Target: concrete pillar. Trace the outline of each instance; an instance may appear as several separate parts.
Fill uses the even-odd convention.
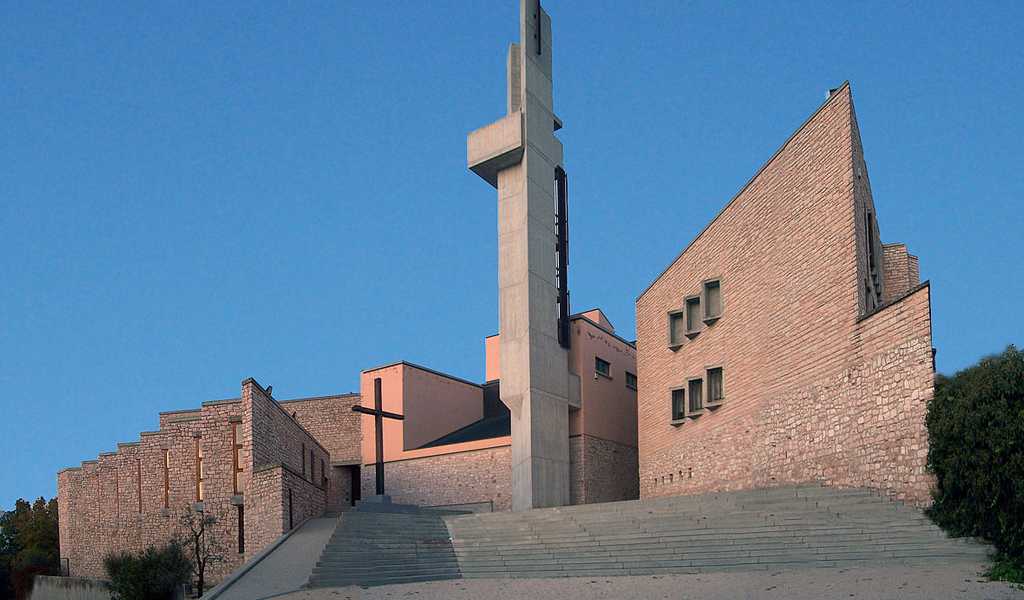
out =
[[[500,381],[500,397],[512,414],[512,510],[566,505],[569,501],[568,383],[567,351],[558,344],[555,258],[554,171],[562,162],[562,146],[553,133],[562,125],[553,114],[550,19],[536,0],[521,0],[521,43],[511,45],[508,57],[508,116],[468,135],[468,167],[498,189]]]

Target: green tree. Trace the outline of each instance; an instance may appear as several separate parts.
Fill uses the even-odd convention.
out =
[[[936,523],[954,535],[979,537],[995,545],[1000,563],[994,573],[1018,580],[1024,579],[1024,354],[1011,344],[1002,354],[982,359],[979,364],[959,372],[953,378],[938,376],[927,419],[930,441],[928,464],[936,479],[933,505],[927,513]]]
[[[31,504],[22,498],[16,501],[14,510],[0,513],[0,594],[0,598],[23,597],[31,580],[31,576],[37,574],[52,575],[60,573],[59,558],[58,507],[56,497],[48,501],[41,497]]]
[[[213,527],[217,522],[216,518],[200,511],[194,511],[190,505],[186,507],[178,522],[179,530],[178,534],[180,543],[189,556],[192,572],[196,577],[198,594],[201,598],[204,590],[207,568],[213,563],[223,561],[223,550],[219,542],[212,532]]]

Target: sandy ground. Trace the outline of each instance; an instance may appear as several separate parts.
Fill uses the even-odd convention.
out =
[[[865,600],[888,599],[1024,599],[1024,590],[1012,584],[988,581],[981,575],[984,565],[972,563],[921,567],[847,568],[819,568],[802,570],[624,577],[592,577],[549,579],[472,579],[384,586],[364,589],[348,588],[306,590],[272,597],[283,600],[388,600],[406,599],[425,600],[442,599],[507,600],[521,598],[554,598],[570,600],[586,600],[602,598],[699,599],[731,600],[752,599],[791,600],[854,599]]]

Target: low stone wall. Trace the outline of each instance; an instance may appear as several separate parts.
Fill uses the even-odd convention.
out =
[[[34,576],[33,587],[28,600],[111,600],[106,580],[49,576]]]
[[[385,490],[396,503],[413,504],[424,507],[445,505],[492,502],[494,511],[511,510],[511,456],[510,445],[498,447],[389,462],[385,466]],[[375,492],[375,467],[371,464],[362,469],[362,498],[372,496]]]

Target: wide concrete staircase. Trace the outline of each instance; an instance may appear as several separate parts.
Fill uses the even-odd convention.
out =
[[[342,515],[310,578],[309,587],[337,587],[353,585],[367,586],[458,578],[460,572],[444,521],[440,515],[367,512],[355,510]]]
[[[798,485],[701,495],[502,513],[450,516],[446,520],[463,578],[597,576],[749,570],[968,562],[984,561],[991,548],[973,542],[949,538],[915,508],[882,498],[865,489],[838,490],[815,485]]]

